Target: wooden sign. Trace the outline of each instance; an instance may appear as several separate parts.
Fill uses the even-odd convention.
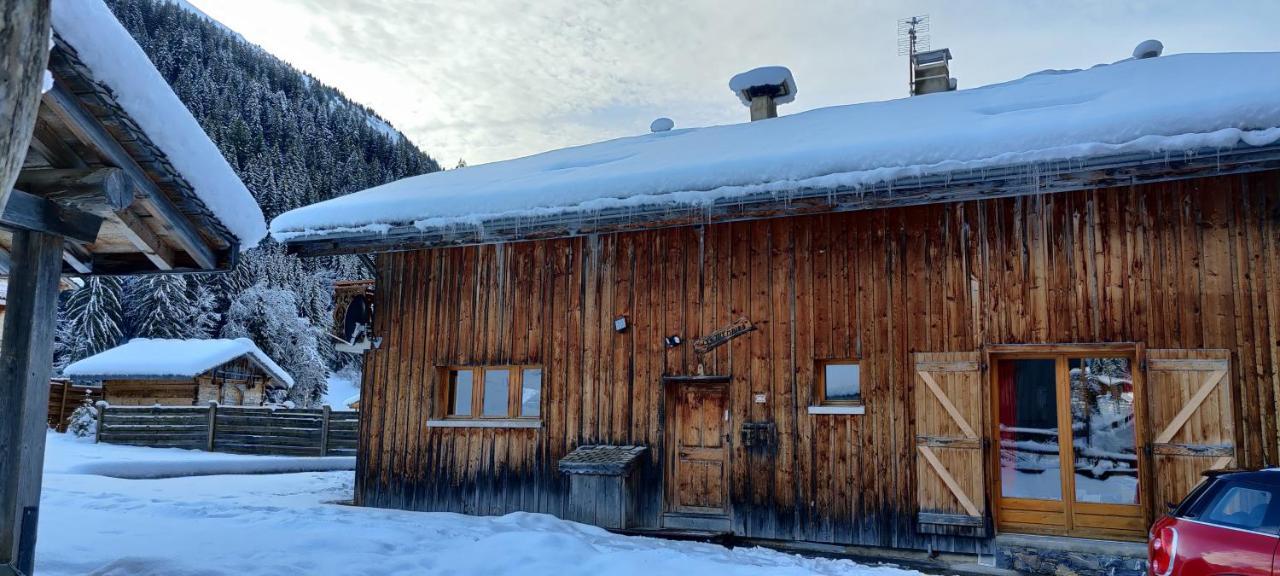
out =
[[[727,343],[734,338],[755,330],[750,320],[745,317],[741,317],[729,325],[718,329],[694,342],[694,349],[695,353],[702,355]]]

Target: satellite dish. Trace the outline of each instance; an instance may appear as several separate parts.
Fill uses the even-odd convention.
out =
[[[652,133],[666,132],[672,130],[674,127],[674,121],[666,117],[661,117],[656,119],[651,123],[650,128]]]

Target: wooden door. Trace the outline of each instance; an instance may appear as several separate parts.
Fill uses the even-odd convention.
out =
[[[1137,399],[1141,397],[1141,380],[1134,375],[1136,350],[1131,346],[1062,345],[1037,347],[1028,351],[993,355],[993,436],[996,441],[993,460],[997,523],[1002,531],[1058,534],[1088,537],[1140,539],[1146,532],[1143,510],[1141,450],[1144,434]]]
[[[728,427],[728,415],[727,388],[723,385],[679,384],[675,391],[672,436],[672,468],[667,477],[667,492],[671,497],[671,512],[688,514],[727,515]]]
[[[979,352],[915,353],[916,465],[917,476],[918,530],[923,533],[983,536],[987,534],[983,447],[980,431],[984,429],[983,407],[986,396]]]
[[[1230,379],[1230,352],[1226,350],[1187,350],[1153,349],[1146,352],[1148,402],[1152,436],[1151,447],[1155,512],[1163,512],[1168,504],[1176,504],[1201,480],[1203,471],[1230,467],[1235,460],[1235,446]]]

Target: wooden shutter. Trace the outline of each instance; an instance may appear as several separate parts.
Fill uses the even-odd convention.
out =
[[[915,353],[916,468],[917,474],[918,531],[923,533],[980,536],[987,535],[983,438],[985,427],[983,407],[987,398],[979,352]]]
[[[1150,427],[1149,435],[1152,464],[1152,487],[1155,509],[1163,512],[1167,503],[1177,503],[1201,480],[1203,471],[1230,467],[1235,460],[1234,423],[1232,411],[1230,353],[1226,350],[1198,350],[1152,349],[1145,352],[1146,382]]]

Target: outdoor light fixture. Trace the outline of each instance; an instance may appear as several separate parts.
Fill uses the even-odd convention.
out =
[[[683,341],[680,336],[676,335],[672,335],[664,338],[664,342],[666,347],[670,348],[675,347],[680,345]]]
[[[622,315],[615,318],[613,322],[614,328],[616,332],[624,332],[628,327],[628,321],[626,316]]]
[[[371,345],[372,343],[372,348],[377,349],[381,348],[382,337],[374,337],[370,339]]]

